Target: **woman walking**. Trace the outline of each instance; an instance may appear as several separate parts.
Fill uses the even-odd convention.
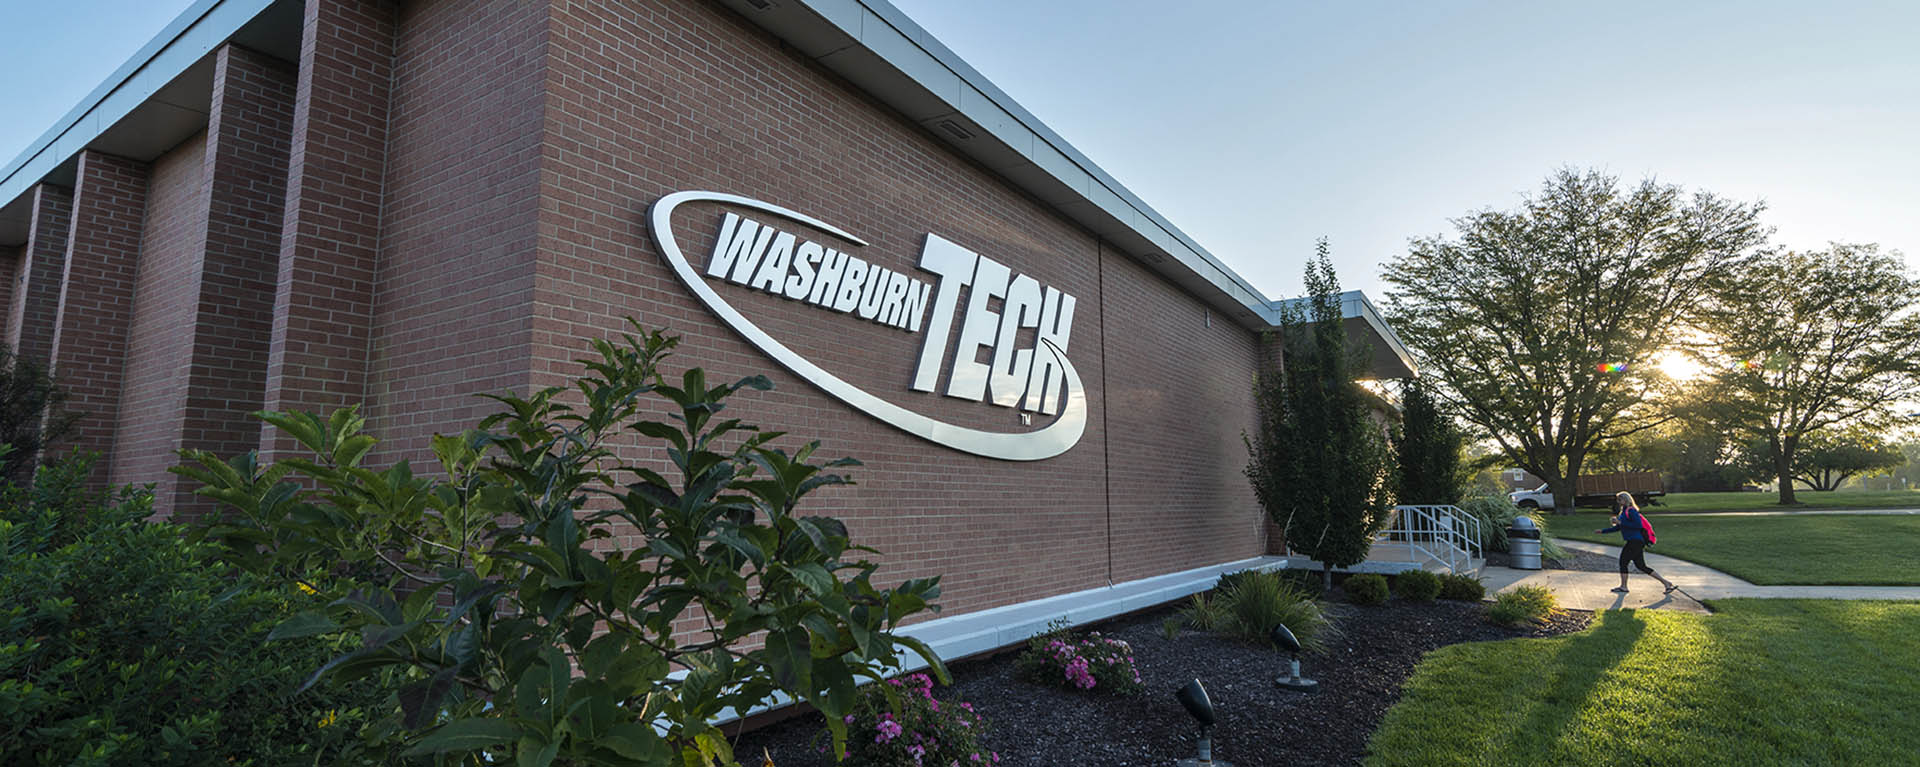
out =
[[[1611,520],[1612,526],[1596,531],[1601,534],[1618,532],[1623,536],[1624,544],[1619,561],[1621,585],[1611,591],[1628,594],[1628,563],[1633,563],[1640,571],[1657,579],[1665,586],[1664,593],[1670,594],[1677,586],[1650,568],[1645,562],[1644,549],[1648,542],[1648,527],[1632,495],[1623,491],[1616,495],[1615,514]]]

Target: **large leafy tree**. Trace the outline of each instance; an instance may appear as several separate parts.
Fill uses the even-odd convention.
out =
[[[1251,456],[1246,472],[1262,505],[1285,535],[1288,547],[1323,563],[1323,580],[1330,589],[1332,568],[1355,565],[1365,559],[1374,536],[1390,521],[1392,506],[1392,457],[1368,396],[1353,379],[1361,349],[1349,347],[1342,322],[1338,284],[1324,240],[1307,268],[1305,312],[1291,304],[1277,333],[1284,346],[1283,373],[1261,377],[1256,394],[1261,413],[1260,434],[1246,438]]]
[[[1414,350],[1424,371],[1466,420],[1486,432],[1509,461],[1548,481],[1560,512],[1572,512],[1577,479],[1590,452],[1604,440],[1651,426],[1650,398],[1665,380],[1647,361],[1669,345],[1694,314],[1713,274],[1739,268],[1766,236],[1757,218],[1762,208],[1647,180],[1626,189],[1605,173],[1560,170],[1514,211],[1483,210],[1455,220],[1456,237],[1419,238],[1384,270],[1397,331]]]
[[[1459,504],[1465,477],[1461,457],[1464,437],[1428,390],[1429,386],[1417,377],[1408,380],[1402,388],[1402,418],[1394,443],[1399,473],[1399,501],[1410,504]]]
[[[1725,427],[1747,439],[1764,443],[1783,504],[1795,503],[1792,479],[1799,449],[1810,436],[1836,429],[1878,431],[1900,420],[1920,391],[1920,281],[1909,275],[1901,259],[1872,245],[1835,244],[1824,250],[1805,252],[1782,250],[1767,252],[1740,270],[1719,275],[1703,325],[1715,343],[1696,352],[1711,371],[1712,400]]]

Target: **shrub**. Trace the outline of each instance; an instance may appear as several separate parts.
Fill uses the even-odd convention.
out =
[[[1325,611],[1309,592],[1271,572],[1259,572],[1241,579],[1218,597],[1229,618],[1224,630],[1245,640],[1263,644],[1271,644],[1270,634],[1275,625],[1286,625],[1306,649],[1315,650],[1322,648],[1331,638],[1333,624]]]
[[[1442,586],[1440,577],[1433,573],[1423,570],[1411,570],[1398,574],[1393,580],[1394,591],[1402,598],[1416,602],[1428,602],[1434,600],[1441,590]]]
[[[1372,606],[1385,604],[1388,597],[1388,584],[1384,576],[1377,574],[1365,573],[1348,576],[1343,583],[1343,587],[1347,594],[1349,601],[1355,604]]]
[[[1512,626],[1524,623],[1541,623],[1558,612],[1557,601],[1552,592],[1544,587],[1536,586],[1523,586],[1498,594],[1488,610],[1488,617],[1492,622],[1505,626]]]
[[[1130,646],[1124,641],[1103,636],[1097,632],[1081,635],[1056,627],[1050,631],[1029,639],[1027,647],[1015,660],[1016,674],[1029,681],[1076,690],[1098,690],[1120,695],[1134,695],[1144,690]]]
[[[1217,592],[1193,594],[1190,598],[1187,606],[1182,612],[1182,616],[1190,627],[1203,631],[1223,631],[1229,626],[1230,616]]]
[[[104,492],[85,490],[91,458],[60,460],[41,467],[32,486],[0,489],[0,681],[0,753],[8,764],[274,765],[296,763],[352,764],[386,760],[359,753],[358,730],[387,696],[367,683],[296,695],[295,691],[312,669],[336,654],[335,646],[316,639],[268,643],[269,630],[316,599],[288,585],[231,576],[211,546],[189,543],[175,524],[146,522],[152,499],[143,491],[122,488]]]
[[[837,748],[843,749],[858,678],[881,679],[901,666],[900,647],[920,655],[943,681],[946,669],[925,643],[893,632],[902,621],[929,609],[940,579],[915,577],[886,590],[873,586],[874,564],[839,520],[798,512],[808,493],[851,481],[833,470],[857,461],[815,461],[816,442],[789,452],[771,445],[780,436],[731,418],[729,397],[772,386],[763,376],[711,385],[698,367],[668,381],[658,370],[679,339],[644,332],[595,342],[586,372],[569,386],[492,397],[502,408],[464,435],[431,438],[437,468],[417,476],[405,461],[383,469],[362,465],[377,441],[351,407],[330,414],[268,413],[261,417],[307,450],[305,455],[262,467],[251,454],[227,461],[196,451],[180,469],[233,512],[204,529],[233,563],[267,577],[304,582],[320,592],[326,605],[281,623],[277,637],[365,638],[313,672],[315,682],[333,687],[373,673],[392,677],[397,702],[380,723],[410,754],[466,763],[731,763],[731,745],[713,720],[727,710],[745,711],[782,693],[822,711]],[[640,439],[654,443],[639,462]]]
[[[1440,578],[1440,590],[1439,597],[1443,599],[1465,601],[1479,601],[1484,598],[1485,590],[1484,585],[1477,577],[1463,574],[1442,574]]]
[[[1221,574],[1213,588],[1215,592],[1223,592],[1229,590],[1248,578],[1261,576],[1266,573],[1260,570],[1250,568]]]
[[[969,702],[943,703],[932,695],[933,680],[923,673],[863,687],[853,711],[842,718],[850,733],[843,763],[857,767],[919,767],[923,765],[998,765],[1000,757],[981,743],[988,724]]]

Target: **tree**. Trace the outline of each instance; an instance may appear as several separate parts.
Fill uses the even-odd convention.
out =
[[[727,400],[742,390],[772,388],[763,376],[713,386],[698,367],[671,383],[657,369],[677,340],[654,333],[595,343],[596,357],[572,387],[496,397],[503,409],[464,435],[432,438],[439,479],[415,475],[405,461],[379,470],[360,465],[376,442],[351,408],[324,418],[304,413],[262,415],[312,453],[260,467],[251,453],[228,461],[194,450],[178,470],[238,514],[203,527],[204,538],[222,544],[228,562],[252,574],[316,591],[324,606],[280,623],[270,639],[327,636],[348,650],[314,671],[307,686],[376,677],[392,685],[396,706],[360,732],[368,739],[459,764],[734,765],[728,740],[712,721],[728,710],[744,712],[783,693],[824,713],[836,753],[844,751],[857,678],[876,680],[901,667],[900,647],[921,656],[944,683],[943,663],[921,641],[894,632],[902,620],[932,608],[939,577],[909,579],[888,590],[873,586],[875,570],[839,520],[798,513],[806,494],[850,481],[831,470],[857,461],[814,461],[815,442],[790,453],[771,445],[780,436],[724,416]],[[662,443],[660,470],[631,463],[633,434]]]
[[[1261,419],[1259,436],[1246,438],[1251,456],[1246,472],[1263,507],[1285,535],[1288,547],[1323,563],[1323,583],[1331,589],[1331,570],[1364,561],[1374,536],[1390,521],[1392,506],[1391,456],[1368,396],[1354,380],[1360,350],[1348,346],[1341,315],[1338,284],[1324,239],[1306,270],[1307,312],[1289,304],[1277,333],[1285,354],[1282,374],[1262,376],[1255,386]]]
[[[1903,466],[1908,460],[1900,447],[1888,444],[1875,435],[1857,432],[1840,432],[1824,431],[1808,435],[1799,445],[1790,468],[1790,477],[1814,491],[1833,491],[1853,476],[1884,472]],[[1764,439],[1754,439],[1743,448],[1743,465],[1752,477],[1771,479],[1775,477],[1777,457],[1770,442]]]
[[[1468,422],[1487,432],[1510,462],[1546,480],[1555,493],[1557,511],[1571,514],[1578,479],[1588,454],[1604,440],[1620,437],[1658,421],[1630,416],[1652,410],[1650,396],[1664,379],[1649,362],[1692,316],[1712,274],[1738,268],[1766,235],[1757,220],[1763,206],[1735,204],[1703,192],[1688,196],[1678,187],[1648,180],[1623,191],[1613,176],[1561,169],[1515,211],[1483,210],[1454,221],[1458,238],[1419,238],[1385,269],[1394,324],[1439,392]]]
[[[1461,462],[1464,437],[1427,390],[1428,386],[1419,378],[1408,379],[1402,388],[1402,420],[1393,445],[1398,463],[1398,496],[1401,503],[1458,505],[1467,476]]]
[[[65,410],[66,394],[52,379],[44,368],[30,360],[17,357],[10,348],[0,343],[0,444],[12,445],[13,450],[0,459],[0,479],[25,484],[30,480],[34,466],[47,446],[55,444],[71,432],[81,414]]]
[[[1822,251],[1772,251],[1717,279],[1703,324],[1714,344],[1695,353],[1708,366],[1718,417],[1727,428],[1745,438],[1765,442],[1782,504],[1795,504],[1792,476],[1802,442],[1822,431],[1839,428],[1878,432],[1903,419],[1904,405],[1920,394],[1920,282],[1907,274],[1901,259],[1872,245],[1835,244]]]

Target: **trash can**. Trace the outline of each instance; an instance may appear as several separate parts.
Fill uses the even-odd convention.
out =
[[[1530,517],[1519,516],[1506,531],[1509,539],[1510,569],[1541,570],[1541,530]]]

